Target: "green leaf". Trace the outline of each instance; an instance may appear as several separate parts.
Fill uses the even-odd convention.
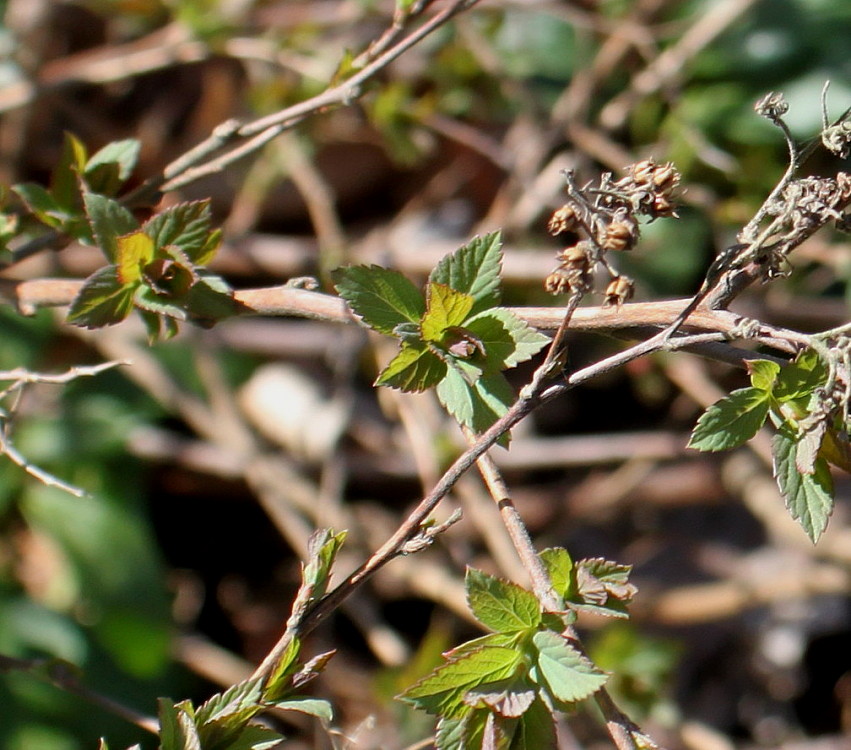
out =
[[[336,558],[347,536],[347,531],[336,533],[328,529],[319,529],[311,537],[308,544],[309,561],[304,567],[302,575],[304,584],[312,587],[312,599],[317,600],[325,594]]]
[[[772,448],[775,477],[788,509],[793,519],[797,520],[813,542],[817,542],[826,527],[834,506],[834,488],[828,465],[824,458],[815,459],[812,474],[802,474],[796,466],[797,436],[791,427],[783,425],[772,440]]]
[[[23,183],[13,186],[12,190],[22,199],[29,210],[44,224],[55,229],[61,229],[63,222],[71,216],[65,207],[61,206],[45,188],[35,183]]]
[[[406,322],[414,323],[418,325],[426,309],[422,295],[412,282],[399,272],[372,265],[370,266],[354,266],[337,269],[333,275],[336,282],[335,287],[340,295],[349,305],[355,314],[361,317],[366,325],[381,333],[393,336],[395,327]]]
[[[152,260],[154,253],[154,244],[150,237],[140,231],[137,231],[117,238],[115,259],[117,268],[117,277],[124,286],[141,280],[144,266]]]
[[[200,726],[205,723],[222,719],[234,719],[242,725],[260,710],[259,703],[262,691],[262,678],[252,678],[236,684],[224,692],[211,696],[205,703],[198,707],[195,713],[196,720]],[[242,718],[247,708],[253,712]]]
[[[726,450],[739,446],[754,436],[763,424],[768,414],[770,394],[753,387],[736,390],[707,409],[700,417],[687,446],[702,451],[717,451]]]
[[[118,237],[129,234],[138,229],[138,223],[131,213],[118,202],[105,196],[90,192],[85,192],[84,198],[85,209],[90,223],[95,241],[111,263],[115,263],[117,256],[117,243]]]
[[[133,308],[134,287],[125,287],[118,278],[116,266],[112,265],[100,269],[87,279],[77,296],[72,302],[66,319],[68,323],[87,328],[97,328],[115,324],[125,319]]]
[[[257,725],[248,725],[234,738],[229,741],[224,750],[270,750],[281,747],[284,736],[275,730],[268,727]],[[203,749],[206,750],[207,746]]]
[[[518,585],[486,574],[473,568],[468,568],[465,579],[465,585],[468,603],[473,614],[483,625],[496,632],[513,632],[535,628],[541,621],[540,606],[534,595]]]
[[[327,723],[333,722],[333,710],[331,705],[328,701],[320,699],[303,698],[289,700],[279,701],[274,704],[276,708],[287,711],[295,711],[313,716]]]
[[[133,172],[139,159],[140,142],[134,138],[127,138],[126,140],[110,142],[91,157],[86,165],[85,170],[86,181],[93,192],[101,192],[90,181],[91,177],[97,173],[103,165],[115,165],[116,176],[119,182],[115,189],[128,179]]]
[[[465,740],[470,714],[464,717],[452,719],[441,717],[437,726],[434,739],[437,750],[466,750],[469,746],[465,746]]]
[[[501,372],[483,376],[472,385],[467,382],[456,363],[450,363],[446,375],[438,384],[436,390],[439,400],[450,414],[461,424],[478,433],[484,432],[498,419],[505,414],[515,399],[515,394]],[[508,439],[506,435],[502,444],[506,444]]]
[[[160,750],[182,750],[183,745],[182,740],[182,734],[178,720],[178,711],[171,699],[162,697],[157,699],[158,709],[158,716],[160,727]]]
[[[538,699],[533,702],[529,708],[520,718],[519,725],[515,731],[509,750],[554,750],[558,747],[555,720],[553,716],[542,700]]]
[[[502,241],[500,232],[495,232],[481,237],[475,237],[466,245],[441,260],[429,276],[429,281],[447,285],[457,291],[470,294],[475,300],[471,313],[475,314],[499,304],[500,298],[500,277],[502,258],[501,246]]]
[[[406,391],[423,391],[441,382],[445,377],[447,370],[447,364],[422,344],[404,342],[397,354],[379,375],[374,385],[383,385]]]
[[[805,398],[814,392],[816,388],[823,384],[827,377],[827,372],[824,364],[816,352],[810,348],[800,353],[796,360],[781,369],[773,395],[780,401],[787,401]]]
[[[207,245],[211,229],[212,218],[210,209],[209,200],[181,203],[170,207],[154,216],[143,225],[142,229],[151,236],[159,249],[176,244],[192,263],[197,264],[208,261],[211,257],[210,250]]]
[[[543,549],[538,555],[545,567],[556,593],[563,597],[567,597],[573,589],[574,581],[572,574],[573,563],[567,550],[560,547]]]
[[[752,360],[745,363],[749,372],[752,386],[757,389],[769,393],[773,390],[774,385],[781,368],[779,364],[775,362],[766,360]]]
[[[465,322],[465,326],[484,346],[487,364],[486,372],[493,372],[513,367],[529,359],[542,349],[551,340],[533,328],[510,311],[504,308],[494,308],[481,313]]]
[[[500,647],[484,647],[442,665],[401,694],[398,698],[429,713],[451,718],[461,716],[471,709],[464,702],[464,695],[471,689],[483,684],[508,678],[513,674],[520,663],[522,656],[516,649]]]
[[[57,203],[69,211],[77,210],[82,205],[80,179],[84,169],[87,156],[85,147],[82,142],[73,135],[66,131],[64,135],[63,149],[59,161],[51,174],[50,191]]]
[[[597,667],[577,650],[562,636],[552,631],[546,630],[534,634],[533,642],[538,652],[537,662],[540,674],[551,694],[560,701],[571,703],[585,699],[601,688],[608,679],[608,675]]]
[[[189,289],[183,301],[183,305],[193,322],[203,326],[208,327],[221,320],[238,314],[240,306],[235,298],[232,290],[224,280],[217,276],[205,272],[200,274],[198,279]]]
[[[135,289],[133,296],[133,303],[138,307],[148,312],[166,316],[179,320],[186,320],[187,314],[181,305],[175,302],[168,296],[158,292],[150,287],[146,284],[140,284]]]
[[[423,340],[442,343],[447,329],[452,327],[459,326],[464,322],[473,306],[474,300],[472,296],[455,290],[448,286],[430,282],[426,289],[427,309],[420,322],[420,328]]]

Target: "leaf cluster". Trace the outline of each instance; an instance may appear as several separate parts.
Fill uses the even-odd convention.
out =
[[[699,417],[688,446],[703,451],[721,451],[738,447],[752,438],[768,419],[775,428],[772,444],[774,474],[787,508],[794,519],[798,521],[814,543],[825,530],[834,506],[834,488],[829,463],[849,471],[851,459],[839,435],[844,426],[840,410],[828,397],[829,370],[815,350],[807,349],[784,367],[773,361],[757,360],[749,364],[751,386],[735,390],[709,408]]]
[[[402,343],[399,351],[379,375],[375,383],[407,391],[422,391],[434,387],[441,403],[457,421],[474,432],[483,432],[506,412],[514,400],[514,392],[501,371],[528,360],[546,344],[548,339],[505,308],[498,307],[500,299],[501,237],[498,232],[476,238],[441,260],[429,276],[424,295],[402,273],[373,265],[344,267],[335,272],[336,289],[363,323],[377,332],[397,338]]]
[[[93,240],[92,232],[84,210],[84,193],[95,193],[106,196],[115,196],[131,175],[136,165],[140,149],[140,142],[134,138],[111,142],[90,157],[84,144],[73,135],[66,132],[61,157],[51,172],[48,188],[36,183],[21,183],[11,188],[40,223],[67,236],[90,244]]]
[[[227,282],[202,267],[216,254],[221,238],[221,231],[212,229],[209,201],[186,202],[167,208],[140,225],[132,213],[117,201],[101,194],[86,192],[83,197],[85,212],[93,240],[101,249],[110,263],[89,277],[70,307],[67,322],[86,328],[96,328],[115,324],[125,319],[134,308],[140,311],[151,339],[176,334],[178,321],[188,320],[207,326],[236,312],[237,304]]]
[[[442,750],[468,750],[486,747],[522,749],[557,747],[553,713],[573,710],[577,703],[591,696],[605,684],[609,676],[586,657],[568,630],[578,611],[589,609],[617,617],[625,617],[624,608],[636,590],[628,583],[629,567],[602,560],[583,560],[574,565],[565,549],[555,548],[542,551],[540,556],[564,609],[559,613],[545,612],[534,594],[520,586],[474,569],[467,570],[466,585],[468,603],[476,619],[492,633],[461,645],[444,654],[446,662],[399,695],[401,699],[426,712],[440,716],[435,744]]]
[[[263,750],[277,746],[284,738],[279,731],[252,721],[261,713],[270,708],[307,714],[329,723],[333,716],[330,703],[320,699],[295,697],[293,693],[318,675],[333,656],[333,652],[319,654],[302,665],[298,663],[301,646],[299,639],[293,635],[268,674],[256,675],[210,698],[197,708],[187,699],[176,704],[165,698],[159,699],[160,750]],[[320,530],[311,538],[309,559],[303,568],[302,581],[288,628],[303,615],[304,605],[320,597],[324,592],[345,534],[334,534],[328,530]]]

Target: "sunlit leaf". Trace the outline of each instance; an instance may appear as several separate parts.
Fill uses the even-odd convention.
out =
[[[514,583],[494,577],[473,568],[468,568],[465,579],[465,586],[468,603],[473,614],[483,625],[496,632],[511,632],[535,628],[541,621],[540,605],[532,593]]]
[[[543,678],[552,695],[559,700],[569,703],[583,700],[601,688],[608,679],[608,675],[597,667],[570,644],[563,636],[548,630],[543,630],[535,634],[533,641],[538,652],[537,663]]]
[[[374,266],[353,266],[337,269],[334,273],[336,288],[341,297],[349,304],[355,314],[361,317],[366,325],[384,334],[393,335],[395,327],[406,322],[418,324],[426,309],[423,296],[413,283],[399,272],[372,265]]]
[[[154,244],[150,237],[139,231],[117,238],[115,261],[117,269],[117,277],[124,286],[141,280],[143,267],[150,262],[154,254]]]
[[[132,233],[138,228],[138,223],[131,213],[118,202],[105,196],[90,192],[85,192],[84,198],[85,209],[90,223],[95,241],[111,263],[115,263],[117,256],[117,243],[118,237]]]
[[[484,647],[476,651],[470,652],[439,667],[433,672],[402,693],[399,698],[427,712],[447,717],[458,717],[471,709],[464,702],[464,696],[467,691],[479,685],[504,679],[512,675],[522,657],[518,650],[501,647]]]
[[[152,217],[141,228],[152,237],[157,247],[162,248],[171,245],[179,247],[191,263],[202,264],[209,261],[212,255],[208,242],[211,232],[212,217],[208,200],[179,203],[170,207]]]
[[[470,294],[475,301],[470,314],[474,314],[500,304],[500,277],[502,258],[502,240],[500,231],[480,237],[476,237],[453,253],[443,258],[430,274],[429,281],[446,285],[460,292]]]
[[[439,383],[445,377],[447,369],[445,362],[423,345],[404,342],[396,355],[380,374],[374,385],[383,385],[406,391],[423,391]]]
[[[486,311],[466,321],[465,326],[482,344],[485,349],[488,373],[513,367],[529,359],[542,349],[551,340],[533,328],[510,311],[504,308],[494,308]]]
[[[768,414],[770,394],[762,390],[751,387],[736,390],[707,409],[700,417],[693,431],[688,447],[703,451],[720,451],[737,447],[753,437],[765,421]]]
[[[473,306],[474,300],[472,296],[455,290],[443,284],[429,283],[427,287],[427,310],[421,319],[420,328],[424,340],[441,343],[448,328],[460,326],[464,322]]]
[[[133,308],[134,287],[125,287],[118,278],[116,266],[111,265],[100,269],[89,277],[69,308],[66,321],[75,325],[87,328],[97,328],[114,324],[124,320]]]

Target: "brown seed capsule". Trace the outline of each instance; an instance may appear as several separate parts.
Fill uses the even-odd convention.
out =
[[[633,164],[628,167],[628,173],[636,184],[641,185],[649,184],[653,180],[655,171],[658,169],[653,159],[645,159]]]
[[[665,195],[657,195],[654,200],[652,210],[648,213],[655,218],[658,217],[676,217],[676,207]]]
[[[618,306],[631,299],[634,293],[634,282],[626,276],[620,276],[613,279],[607,287],[605,294],[604,306]]]
[[[570,231],[574,231],[578,228],[579,224],[578,216],[574,207],[569,204],[565,204],[555,212],[550,219],[548,225],[548,230],[550,234],[555,235]]]
[[[602,240],[601,245],[604,250],[625,251],[632,249],[637,239],[637,225],[624,221],[614,221],[606,227],[605,234]]]
[[[554,294],[562,294],[568,292],[579,292],[587,290],[590,285],[591,278],[587,268],[575,268],[560,266],[553,271],[547,278],[544,285],[547,292]]]
[[[674,167],[672,163],[657,167],[653,173],[652,181],[657,192],[664,194],[670,193],[678,184],[680,179],[680,175]]]
[[[562,267],[576,269],[587,269],[590,265],[590,253],[591,247],[589,241],[581,241],[574,245],[563,249],[557,257],[561,262]]]

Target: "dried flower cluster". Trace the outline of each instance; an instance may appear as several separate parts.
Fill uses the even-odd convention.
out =
[[[671,163],[658,165],[650,158],[628,166],[625,177],[613,182],[611,174],[604,174],[597,186],[590,184],[580,188],[575,185],[572,173],[566,173],[568,202],[553,213],[548,225],[551,235],[573,233],[580,239],[558,253],[559,266],[546,278],[545,289],[552,294],[581,294],[591,290],[594,269],[600,264],[609,272],[610,280],[605,292],[605,305],[620,305],[633,295],[633,282],[610,266],[607,256],[610,251],[630,251],[637,243],[640,233],[638,216],[647,216],[650,220],[666,216],[676,216],[673,196],[681,178]]]

